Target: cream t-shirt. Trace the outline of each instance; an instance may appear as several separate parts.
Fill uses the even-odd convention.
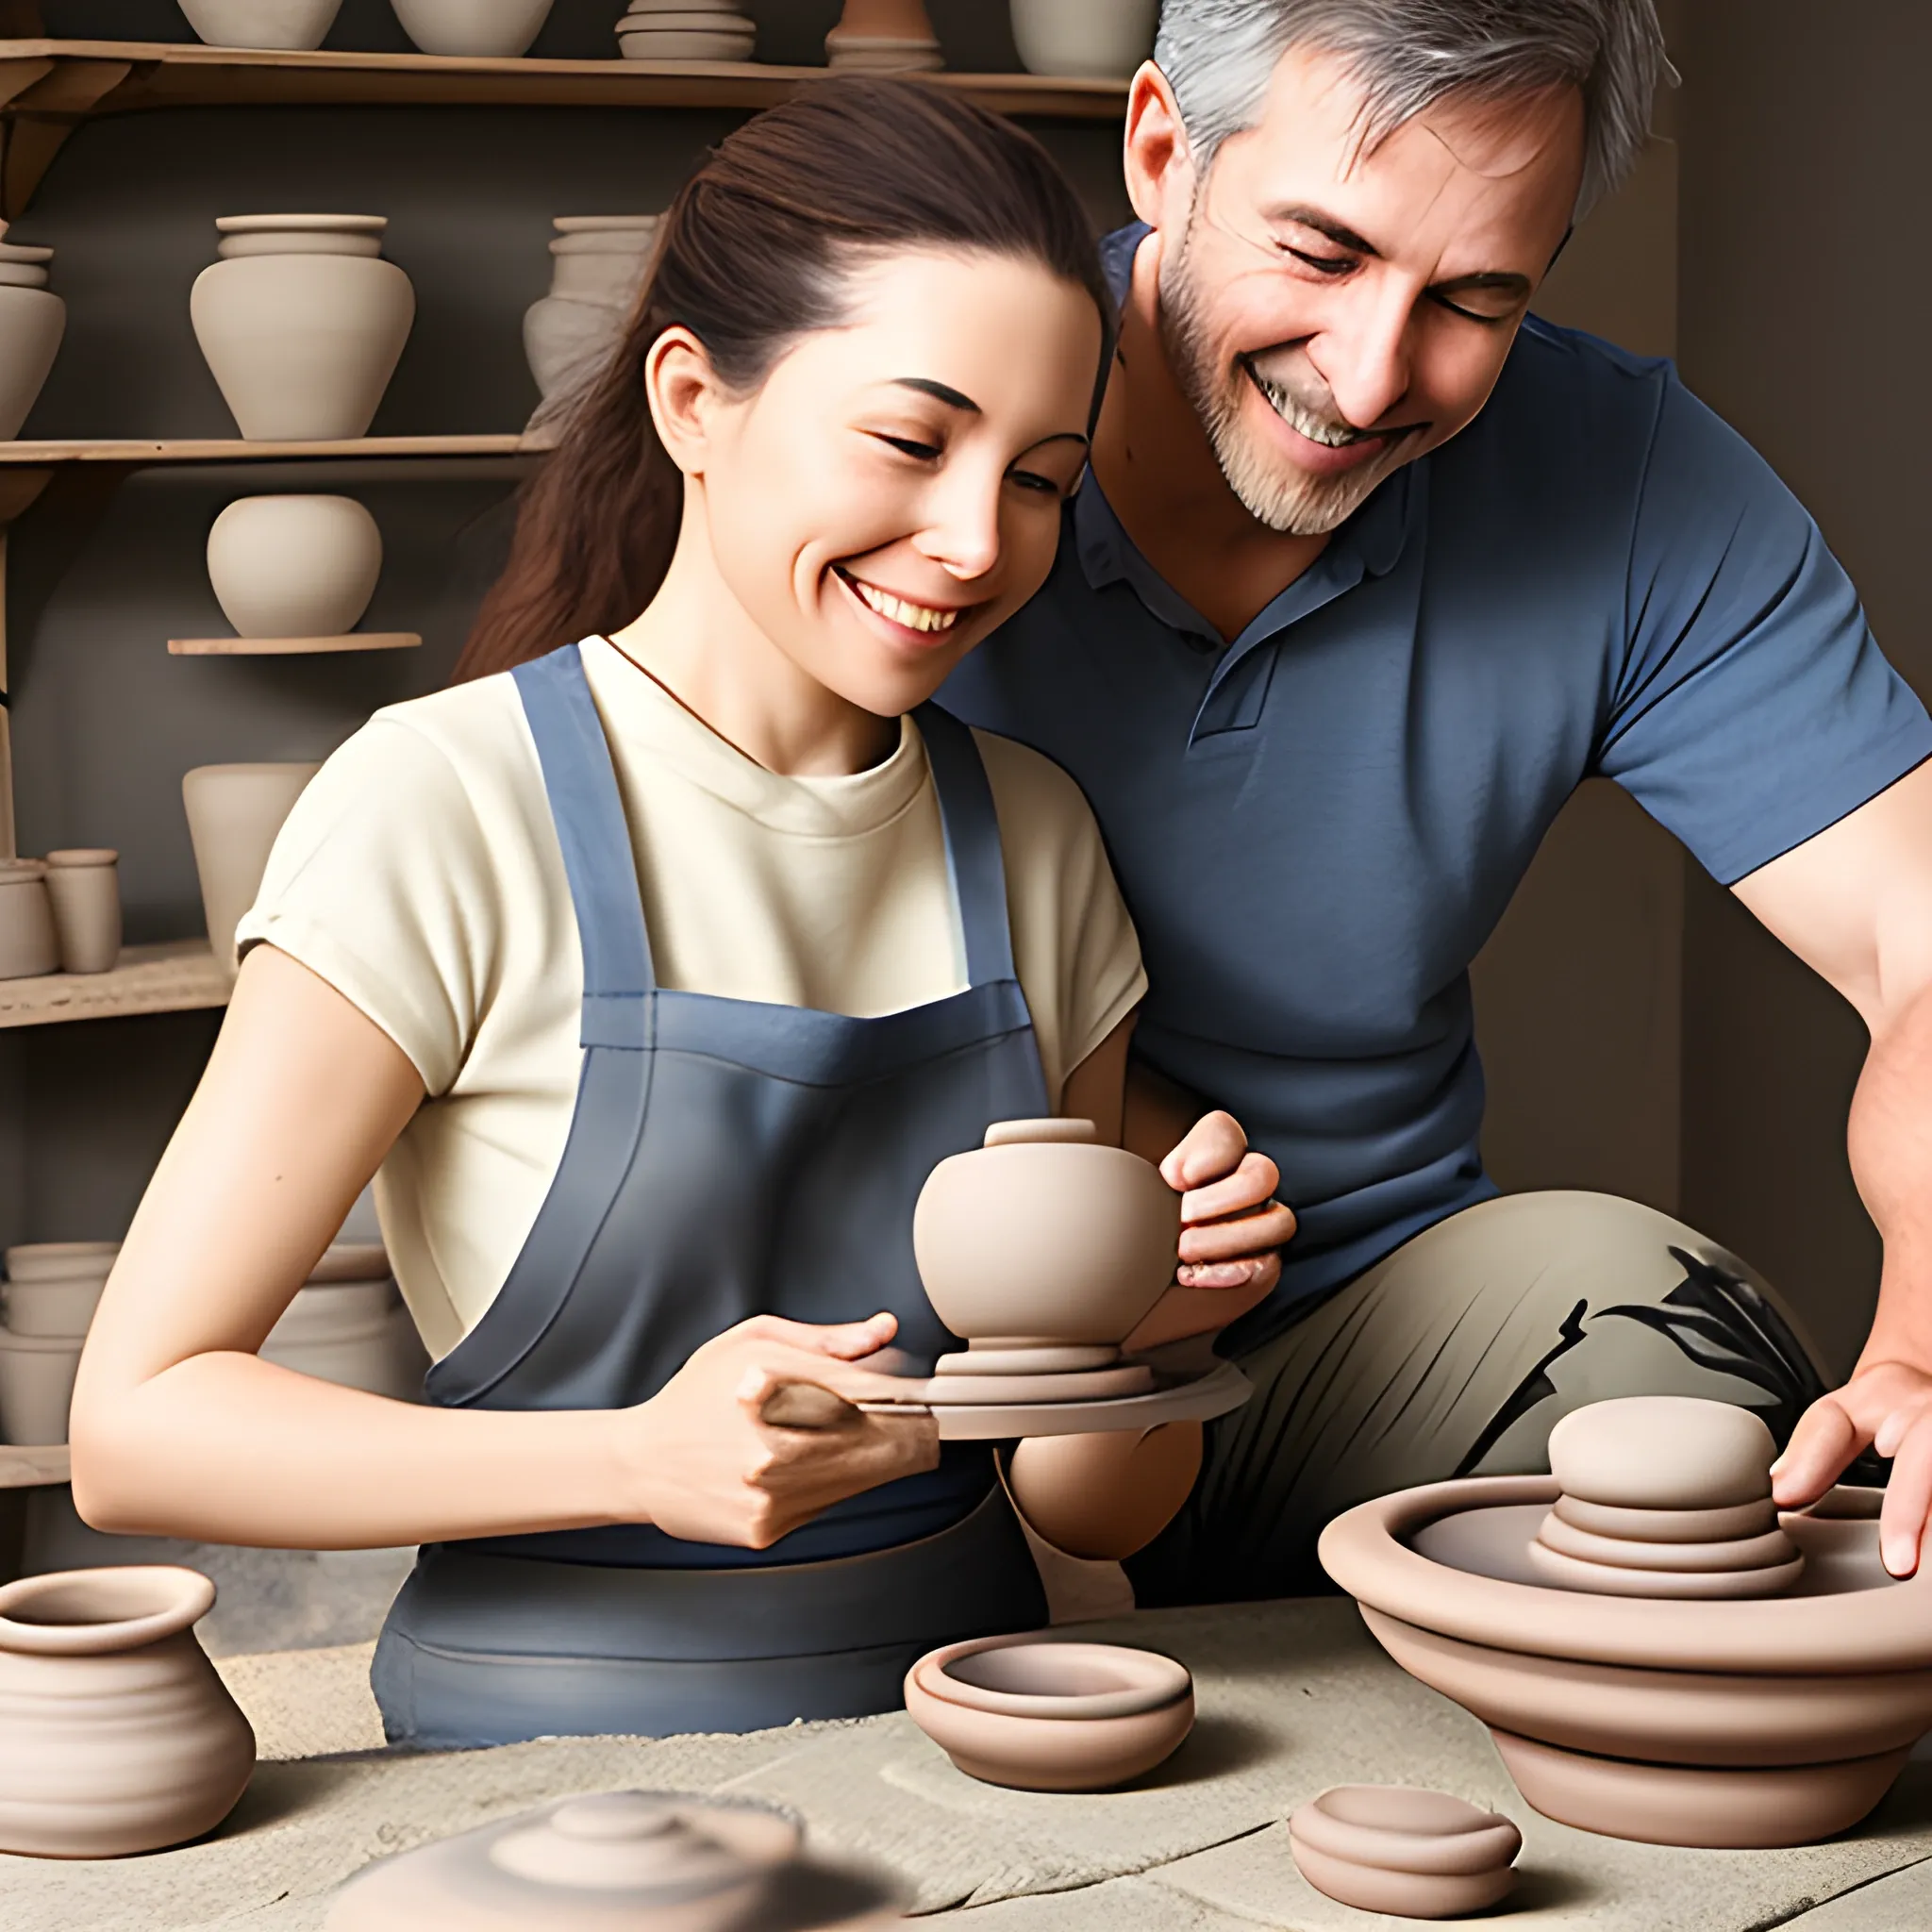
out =
[[[382,1225],[398,1281],[432,1355],[446,1355],[487,1311],[525,1242],[561,1160],[579,1081],[582,958],[571,895],[532,739],[513,680],[500,675],[381,710],[323,766],[282,828],[239,944],[268,941],[330,983],[394,1040],[421,1074],[429,1097],[401,1135],[376,1181]],[[964,989],[963,943],[947,874],[940,812],[922,740],[909,720],[891,758],[855,776],[792,777],[772,774],[731,747],[604,639],[583,643],[584,663],[617,769],[659,983],[667,988],[871,1017],[939,1000]],[[1138,1003],[1146,988],[1137,941],[1085,798],[1058,766],[1013,741],[975,731],[1000,821],[1016,968],[1033,1017],[1050,1100],[1057,1105],[1064,1079]]]

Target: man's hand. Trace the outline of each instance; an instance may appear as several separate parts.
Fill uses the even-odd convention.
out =
[[[1804,1508],[1824,1495],[1851,1461],[1869,1448],[1894,1463],[1880,1519],[1881,1552],[1887,1570],[1899,1578],[1915,1572],[1932,1509],[1932,1374],[1904,1362],[1879,1360],[1860,1365],[1844,1387],[1812,1405],[1799,1423],[1783,1455],[1773,1466],[1774,1496],[1780,1507]]]

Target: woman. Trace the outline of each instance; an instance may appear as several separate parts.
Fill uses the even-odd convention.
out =
[[[818,87],[730,137],[676,199],[631,332],[525,500],[509,568],[485,607],[456,688],[380,714],[325,767],[290,818],[240,940],[245,958],[212,1062],[132,1226],[84,1360],[72,1423],[77,1506],[98,1526],[290,1547],[425,1545],[383,1633],[373,1679],[392,1739],[447,1746],[567,1733],[733,1729],[891,1707],[906,1663],[929,1643],[1041,1622],[1039,1580],[987,1449],[939,1445],[930,1418],[858,1410],[896,1387],[874,1357],[889,1341],[925,1359],[948,1346],[910,1265],[909,1211],[924,1174],[999,1118],[1074,1111],[1121,1135],[1127,1030],[1143,984],[1135,941],[1078,791],[1036,755],[969,733],[925,703],[957,660],[1040,586],[1085,460],[1108,301],[1078,205],[1029,138],[934,89],[843,81]],[[393,1403],[287,1374],[253,1353],[377,1166],[385,1240],[435,1363],[424,1407]],[[1198,1431],[1021,1450],[1012,1483],[1097,1498],[1058,1507],[1049,1529],[1096,1550],[1151,1536],[1192,1481]],[[1239,1285],[1230,1314],[1266,1289],[1287,1219],[1224,1115],[1169,1159],[1185,1204],[1196,1285]]]

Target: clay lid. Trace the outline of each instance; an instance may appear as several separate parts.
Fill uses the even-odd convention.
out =
[[[1050,1118],[1034,1120],[1014,1120],[992,1123],[985,1131],[982,1146],[989,1148],[1015,1145],[1046,1144],[1093,1144],[1099,1141],[1094,1122],[1079,1119]]]
[[[765,1809],[661,1792],[618,1791],[568,1799],[372,1865],[342,1887],[325,1922],[325,1932],[805,1932],[883,1924],[891,1903],[883,1888],[869,1879],[809,1863],[800,1857],[801,1829],[792,1819]]]
[[[389,218],[370,215],[305,213],[301,214],[261,214],[218,217],[214,225],[224,234],[251,233],[274,230],[303,232],[341,232],[380,234],[386,229]]]
[[[557,217],[552,225],[561,235],[650,233],[662,220],[661,214]]]
[[[80,867],[99,867],[118,863],[118,851],[110,848],[68,848],[50,852],[46,856],[46,863],[53,868]]]
[[[996,1637],[948,1646],[923,1658],[913,1667],[921,1689],[941,1701],[999,1715],[1073,1721],[1135,1716],[1164,1707],[1190,1694],[1193,1681],[1184,1665],[1160,1654],[1124,1646]]]
[[[1288,1820],[1291,1838],[1324,1854],[1375,1870],[1431,1876],[1477,1874],[1507,1867],[1521,1851],[1522,1835],[1511,1820],[1447,1794],[1425,1789],[1384,1786],[1347,1786],[1330,1790],[1299,1807]]]

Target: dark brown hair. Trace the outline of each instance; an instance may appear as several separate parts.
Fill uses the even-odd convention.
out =
[[[668,570],[681,518],[682,479],[656,434],[641,379],[648,350],[668,327],[683,325],[700,340],[721,379],[735,391],[752,391],[795,339],[842,321],[848,270],[876,252],[933,245],[1032,260],[1091,294],[1110,333],[1112,308],[1089,220],[1058,166],[1031,135],[936,84],[899,79],[841,77],[814,84],[730,134],[684,186],[659,226],[653,262],[624,342],[570,408],[557,447],[522,492],[509,562],[483,603],[456,673],[458,682],[506,670],[569,641],[625,625],[650,602]]]

